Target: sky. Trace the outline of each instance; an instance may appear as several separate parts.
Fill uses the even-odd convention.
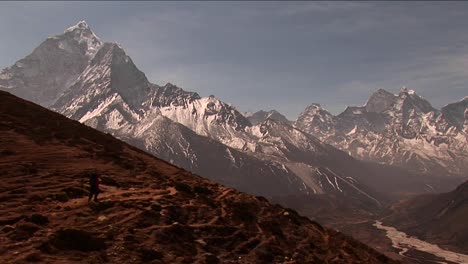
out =
[[[7,67],[28,54],[49,36],[58,34],[83,19],[103,41],[119,43],[151,82],[158,84],[172,83],[188,91],[198,92],[202,96],[213,95],[237,107],[239,111],[277,110],[293,120],[310,104],[319,103],[334,114],[338,114],[349,105],[363,105],[372,92],[380,88],[396,93],[404,86],[414,90],[438,108],[468,96],[468,2],[398,2],[394,1],[344,2],[234,2],[222,1],[122,2],[0,2],[0,68]]]

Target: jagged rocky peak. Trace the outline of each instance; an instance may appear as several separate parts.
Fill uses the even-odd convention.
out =
[[[394,105],[396,109],[394,110],[407,112],[408,111],[413,111],[413,110],[418,112],[427,113],[431,111],[436,111],[429,102],[422,97],[418,95],[415,91],[407,88],[404,85],[401,89],[397,99]]]
[[[320,110],[322,110],[322,109],[321,105],[317,103],[314,103],[312,104],[306,108],[309,111],[316,112]]]
[[[313,103],[304,110],[300,115],[298,119],[301,119],[301,117],[310,116],[308,117],[319,116],[332,116],[330,113],[319,104],[317,103]]]
[[[122,101],[133,111],[139,111],[154,90],[153,86],[147,79],[144,73],[137,68],[121,46],[115,43],[104,43],[93,58],[86,68],[67,91],[62,95],[52,107],[55,110],[69,117],[79,120],[84,120],[83,117],[88,113],[98,113],[111,104]]]
[[[167,83],[163,86],[159,87],[152,103],[153,106],[161,107],[165,107],[173,105],[174,106],[179,106],[186,107],[195,100],[202,98],[198,94],[194,92],[190,92],[186,91],[179,87],[171,83]]]
[[[325,109],[319,104],[317,103],[313,103],[313,104],[307,107],[304,112],[301,113],[298,119],[298,121],[301,119],[308,119],[312,121],[323,123],[328,123],[333,122],[333,121],[335,117],[329,112]]]
[[[0,89],[6,90],[7,89],[12,93],[26,99],[47,107],[52,105],[59,97],[76,79],[87,66],[90,59],[102,45],[102,43],[83,21],[68,29],[63,33],[46,39],[26,57],[18,61],[12,66],[1,71],[0,76]]]
[[[374,112],[379,113],[384,111],[391,107],[395,102],[397,98],[397,96],[383,89],[378,89],[377,91],[373,93],[365,105],[366,111],[369,112]]]
[[[271,128],[271,127],[276,125],[275,121],[270,119],[267,119],[263,121],[263,122],[259,124],[259,129],[262,134],[262,135],[266,135]]]
[[[75,25],[65,30],[63,36],[67,37],[69,36],[76,41],[86,50],[86,55],[90,57],[94,55],[95,53],[103,43],[95,34],[90,28],[88,24],[84,21],[80,21]],[[60,37],[61,36],[55,36]]]
[[[290,124],[291,124],[291,121],[289,120],[283,115],[277,111],[276,110],[272,110],[268,111],[261,110],[252,114],[247,116],[247,117],[252,124],[253,125],[257,125],[268,119],[272,119]]]
[[[441,110],[442,114],[454,125],[459,129],[463,129],[466,123],[467,125],[468,123],[468,96],[466,97],[465,97],[460,101],[446,105]]]
[[[205,109],[203,114],[205,117],[212,116],[216,116],[217,123],[228,124],[237,130],[242,130],[246,127],[252,126],[251,122],[245,117],[234,107],[230,104],[224,102],[212,95],[202,99],[203,103],[201,104],[205,105]]]
[[[66,29],[65,32],[72,32],[79,31],[84,32],[82,31],[91,32],[91,30],[89,26],[86,21],[82,20],[83,21],[80,21],[76,24]]]
[[[335,121],[336,117],[323,108],[319,103],[313,103],[304,110],[299,116],[294,125],[298,128],[306,132],[314,135],[327,133],[331,132],[334,128],[336,120]]]

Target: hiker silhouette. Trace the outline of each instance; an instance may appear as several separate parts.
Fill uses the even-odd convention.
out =
[[[97,202],[98,200],[98,195],[100,192],[101,191],[99,187],[100,181],[99,175],[94,171],[89,174],[89,180],[90,188],[89,193],[88,202],[90,202],[94,195],[94,201]]]

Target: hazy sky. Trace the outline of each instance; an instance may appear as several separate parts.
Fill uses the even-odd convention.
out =
[[[276,109],[293,119],[308,105],[317,102],[334,113],[339,113],[348,105],[363,105],[372,91],[383,88],[396,93],[403,84],[428,99],[437,107],[459,100],[468,95],[468,2],[231,2],[175,2],[0,2],[0,68],[6,67],[28,54],[48,36],[58,34],[81,20],[86,20],[94,32],[104,41],[120,43],[138,66],[152,82],[159,84],[170,82],[190,91],[195,91],[203,96],[214,95],[244,111]]]

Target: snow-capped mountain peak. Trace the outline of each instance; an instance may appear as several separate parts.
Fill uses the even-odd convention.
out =
[[[319,105],[321,104],[313,103],[304,110],[299,116],[294,125],[299,129],[306,131],[318,137],[322,136],[325,134],[334,133],[335,117],[329,112],[323,108]]]
[[[77,29],[86,30],[90,30],[89,25],[85,22],[87,21],[82,20],[77,23],[77,24],[70,27],[65,30],[65,32],[69,32],[73,31]]]
[[[300,115],[300,116],[307,115],[312,117],[319,116],[328,116],[329,114],[330,113],[319,104],[317,103],[313,103],[304,110]]]
[[[144,73],[140,71],[126,54],[122,47],[115,43],[104,43],[92,59],[87,67],[76,80],[74,84],[59,98],[52,108],[71,118],[84,122],[93,118],[99,117],[118,106],[119,110],[118,115],[126,116],[127,121],[138,119],[141,114],[141,108],[147,101],[151,94],[156,91],[156,87],[149,82]]]
[[[3,69],[0,74],[0,89],[7,89],[12,93],[26,99],[39,103],[40,105],[48,107],[55,103],[65,90],[71,85],[87,66],[90,60],[103,44],[85,22],[79,22],[78,24],[65,30],[62,34],[57,35],[48,38],[36,48],[26,57],[16,62],[13,66]]]
[[[71,37],[74,40],[78,42],[80,46],[83,46],[86,51],[86,55],[89,59],[94,55],[103,44],[103,43],[90,28],[85,21],[80,21],[75,25],[70,27],[64,31],[63,35],[59,35],[51,38]],[[65,49],[67,48],[64,43],[59,44]]]
[[[394,105],[394,110],[407,112],[412,111],[427,113],[431,111],[436,111],[429,102],[419,95],[413,90],[409,90],[405,87],[405,89],[401,91]]]

